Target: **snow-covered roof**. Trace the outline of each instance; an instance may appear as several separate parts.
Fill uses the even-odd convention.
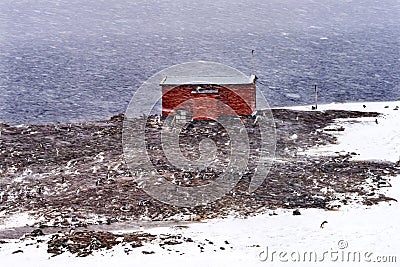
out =
[[[161,82],[160,81],[160,85],[183,85],[181,84],[198,85],[210,84],[219,85],[234,85],[249,84],[253,84],[255,80],[255,75],[251,75],[250,77],[246,76],[165,76]]]

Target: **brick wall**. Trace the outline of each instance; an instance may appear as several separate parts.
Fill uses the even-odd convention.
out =
[[[239,85],[217,86],[213,86],[213,89],[218,89],[219,94],[191,94],[197,86],[193,85],[167,86],[162,86],[162,115],[165,116],[177,109],[184,109],[189,111],[196,117],[207,118],[213,118],[222,115],[233,115],[232,113],[239,115],[250,115],[256,109],[256,99],[255,84],[249,85]],[[205,100],[206,97],[214,99],[210,101]],[[231,108],[227,108],[224,104],[228,105]]]

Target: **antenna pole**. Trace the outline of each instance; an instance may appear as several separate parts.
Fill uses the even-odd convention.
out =
[[[252,50],[251,66],[251,75],[255,74],[254,73],[254,51],[256,50]]]
[[[317,109],[318,103],[318,91],[317,84],[316,82],[314,86],[315,90],[315,109]]]

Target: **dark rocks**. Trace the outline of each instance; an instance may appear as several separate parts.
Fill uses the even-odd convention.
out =
[[[13,252],[11,253],[13,254],[23,253],[23,250],[17,250]]]
[[[293,215],[298,216],[296,215],[301,215],[301,212],[297,209],[293,211]]]
[[[186,225],[177,225],[172,228],[179,230],[177,229],[186,229],[190,227]]]
[[[335,128],[325,128],[324,131],[343,131],[346,129],[342,126]]]
[[[129,254],[132,250],[128,248],[124,248],[124,251],[128,256]]]
[[[380,178],[377,184],[378,186],[378,188],[391,187],[393,186],[386,180],[388,179],[384,179]]]
[[[43,236],[44,234],[42,230],[40,229],[36,229],[32,231],[30,235],[33,237]]]
[[[145,233],[134,233],[132,234],[126,234],[123,239],[123,242],[130,243],[131,247],[134,248],[140,247],[144,245],[142,243],[151,241],[155,239],[155,235],[153,235]]]
[[[151,254],[155,254],[155,252],[153,251],[142,251],[142,254],[147,254],[147,255]]]
[[[398,202],[398,200],[394,198],[390,197],[382,196],[378,196],[380,197],[372,198],[366,198],[363,203],[366,205],[371,206],[369,205],[374,205],[380,202],[389,202],[391,201]]]
[[[48,248],[47,252],[54,255],[54,256],[59,255],[67,251],[79,257],[85,257],[92,254],[93,252],[104,248],[106,249],[110,249],[116,245],[123,242],[129,244],[134,248],[143,246],[143,242],[150,242],[155,239],[156,236],[151,234],[138,232],[129,234],[122,235],[114,234],[107,232],[83,231],[67,234],[56,234],[52,236],[48,242]]]
[[[110,121],[113,122],[121,122],[125,119],[125,115],[122,113],[115,115],[111,117]]]
[[[159,237],[161,240],[160,246],[171,245],[175,245],[182,244],[184,240],[182,236],[180,235],[160,235],[160,237]]]
[[[122,123],[124,116],[120,114],[107,121],[92,122],[58,125],[1,126],[0,147],[0,210],[8,212],[27,210],[44,218],[38,227],[84,227],[96,224],[110,225],[116,222],[140,219],[144,217],[151,220],[169,220],[180,213],[200,220],[222,216],[235,212],[241,216],[250,216],[266,210],[271,210],[281,207],[292,209],[299,208],[324,208],[333,200],[340,200],[335,193],[355,193],[365,199],[379,197],[373,194],[373,189],[386,185],[380,179],[363,188],[367,178],[381,176],[392,176],[400,173],[400,169],[393,164],[381,162],[353,162],[349,159],[355,154],[339,155],[332,157],[316,158],[304,156],[297,156],[297,152],[316,145],[322,145],[335,142],[336,138],[328,132],[322,130],[338,118],[377,117],[379,113],[370,113],[343,111],[316,111],[312,112],[277,109],[273,109],[276,127],[277,147],[276,154],[279,160],[275,162],[264,182],[255,192],[249,194],[248,190],[251,177],[254,173],[260,145],[260,130],[254,119],[250,118],[244,122],[250,138],[250,158],[248,168],[235,188],[231,192],[215,202],[203,206],[188,208],[180,208],[165,204],[151,198],[136,184],[134,177],[147,175],[143,170],[138,169],[131,172],[125,163],[122,151]],[[192,123],[179,135],[182,142],[182,152],[190,158],[199,156],[198,144],[204,138],[209,138],[215,141],[219,150],[220,165],[214,168],[207,168],[201,171],[177,169],[170,164],[163,153],[160,143],[160,129],[163,123],[156,117],[150,117],[146,137],[147,152],[153,163],[155,169],[172,181],[183,186],[194,186],[206,184],[216,179],[227,165],[230,151],[229,138],[220,125],[205,123]],[[140,245],[140,241],[132,241],[133,246]],[[87,214],[94,214],[96,218],[92,218]],[[22,181],[16,178],[23,177]],[[297,138],[293,140],[294,133]]]

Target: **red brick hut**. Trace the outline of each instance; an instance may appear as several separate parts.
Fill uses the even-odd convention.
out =
[[[177,119],[210,120],[216,120],[221,116],[237,115],[242,116],[250,115],[255,111],[256,105],[256,75],[251,75],[250,77],[244,76],[209,76],[187,77],[167,76],[162,80],[160,84],[162,88],[162,116],[175,115]]]

